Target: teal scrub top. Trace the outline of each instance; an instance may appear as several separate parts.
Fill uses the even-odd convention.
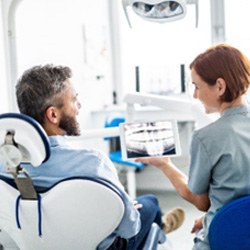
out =
[[[218,209],[230,201],[241,196],[250,195],[250,115],[248,106],[237,106],[225,110],[219,119],[211,124],[201,129],[194,132],[190,150],[191,157],[189,169],[189,180],[188,184],[191,191],[196,194],[201,194],[208,193],[210,199],[211,205],[205,216],[203,228],[196,236],[194,249],[210,249],[207,237],[210,223]]]

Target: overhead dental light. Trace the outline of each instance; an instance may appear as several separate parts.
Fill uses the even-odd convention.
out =
[[[175,0],[171,1],[167,0],[122,0],[123,7],[129,26],[132,28],[131,23],[128,15],[127,8],[129,5],[137,15],[148,21],[158,22],[160,23],[169,22],[184,18],[186,14],[187,11],[186,4],[196,4],[196,25],[197,27],[198,13],[198,0]]]

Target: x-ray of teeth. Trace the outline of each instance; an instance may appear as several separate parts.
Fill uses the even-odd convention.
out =
[[[125,124],[125,141],[127,149],[128,157],[154,156],[159,156],[171,154],[175,154],[175,150],[174,135],[172,125],[172,123],[168,121],[149,122],[141,123]]]

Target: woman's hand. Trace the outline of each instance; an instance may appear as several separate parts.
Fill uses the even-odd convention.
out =
[[[172,164],[172,163],[169,157],[148,157],[146,158],[138,158],[134,161],[139,162],[141,162],[145,164],[152,165],[162,170],[167,166],[167,165]]]
[[[203,224],[204,216],[201,217],[195,220],[194,224],[192,228],[191,233],[195,233],[202,229],[203,228]]]

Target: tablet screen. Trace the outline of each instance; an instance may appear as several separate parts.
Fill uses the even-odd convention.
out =
[[[148,121],[125,123],[121,123],[119,127],[120,127],[120,136],[121,142],[122,158],[125,160],[138,158],[143,157],[159,157],[166,156],[171,157],[180,155],[180,148],[179,137],[178,133],[177,122],[173,120],[166,120],[164,121]]]

